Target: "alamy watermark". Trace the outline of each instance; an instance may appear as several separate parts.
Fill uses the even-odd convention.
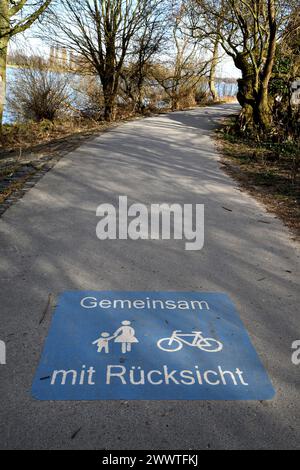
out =
[[[111,204],[102,204],[97,207],[96,215],[102,219],[97,223],[96,233],[99,240],[115,239],[125,240],[129,239],[134,240],[186,240],[185,249],[189,251],[197,251],[202,249],[204,245],[204,205],[200,204],[153,204],[148,207],[140,203],[136,203],[128,206],[128,200],[127,196],[119,196],[119,203],[117,208]]]
[[[5,342],[0,340],[0,365],[6,365],[6,346]]]
[[[292,346],[292,350],[294,350],[293,354],[292,355],[292,363],[297,366],[300,365],[300,340],[297,340],[293,342]]]

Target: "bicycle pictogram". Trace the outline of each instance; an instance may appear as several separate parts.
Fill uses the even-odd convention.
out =
[[[223,349],[223,344],[215,339],[211,338],[205,338],[201,331],[194,331],[191,333],[184,333],[180,330],[175,330],[170,337],[166,338],[161,338],[157,343],[158,348],[166,352],[176,352],[181,350],[184,345],[197,348],[203,351],[208,352],[214,353],[219,352]]]

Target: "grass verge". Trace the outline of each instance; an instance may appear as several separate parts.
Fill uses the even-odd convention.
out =
[[[256,141],[236,135],[233,131],[234,124],[236,117],[227,118],[223,126],[217,133],[218,139],[223,155],[222,164],[226,172],[239,182],[240,186],[266,205],[267,209],[278,216],[291,230],[295,238],[300,239],[300,180],[299,175],[300,153],[300,144],[296,142],[275,143],[267,141]]]

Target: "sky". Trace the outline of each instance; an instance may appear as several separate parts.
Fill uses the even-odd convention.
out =
[[[32,31],[28,31],[19,36],[18,34],[18,38],[13,41],[11,45],[12,50],[22,49],[25,51],[34,51],[34,53],[39,54],[44,56],[50,54],[49,45],[44,42],[40,39],[35,38],[32,34]],[[240,72],[235,66],[231,57],[224,55],[218,67],[217,72],[217,77],[230,78],[240,78]]]
[[[241,73],[235,66],[232,58],[228,56],[225,56],[219,65],[217,75],[224,78],[239,78],[241,77]]]

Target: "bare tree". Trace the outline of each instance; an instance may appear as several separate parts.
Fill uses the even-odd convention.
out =
[[[143,27],[145,20],[151,16],[159,0],[61,0],[59,6],[49,14],[49,30],[48,35],[50,39],[74,52],[85,59],[100,77],[103,89],[105,109],[105,119],[109,121],[113,120],[120,77],[125,60],[131,48],[133,40],[139,30]]]
[[[180,9],[176,11],[173,19],[172,38],[172,47],[171,45],[168,59],[163,60],[153,68],[153,76],[169,97],[171,101],[171,106],[173,110],[179,109],[181,100],[190,98],[190,97],[203,77],[207,75],[209,67],[210,59],[206,59],[202,56],[202,52],[198,43],[182,30],[184,27],[183,17],[185,12],[180,4]]]
[[[215,83],[216,71],[218,65],[219,59],[219,51],[220,43],[219,38],[215,38],[214,43],[213,41],[212,60],[210,65],[209,76],[209,87],[210,91],[213,101],[217,101],[219,97],[216,87]]]
[[[284,25],[288,19],[290,13],[296,2],[292,0],[194,0],[193,14],[194,26],[202,33],[219,42],[227,54],[231,56],[236,66],[242,72],[242,77],[239,81],[238,99],[243,108],[242,119],[242,126],[251,126],[255,123],[264,130],[269,128],[272,122],[268,91],[269,84],[275,59],[276,45]]]
[[[6,92],[6,75],[8,46],[12,37],[27,30],[44,12],[50,4],[52,0],[38,0],[34,1],[24,0],[0,0],[0,125],[2,125],[4,107]]]
[[[185,26],[185,34],[196,41],[197,41],[198,47],[207,58],[208,66],[208,84],[211,96],[214,102],[219,98],[216,86],[216,74],[218,65],[221,59],[220,48],[220,38],[218,33],[221,29],[222,23],[222,17],[219,18],[215,25],[215,34],[213,35],[208,34],[203,28],[199,27],[199,25],[204,26],[204,16],[196,0],[182,0],[183,21]]]
[[[300,75],[300,11],[296,11],[291,16],[283,35],[277,47],[275,63],[269,88],[272,101],[272,108],[273,116],[277,126],[277,136],[285,136],[285,140],[294,140],[300,142],[299,138],[300,132],[300,111],[299,107],[293,100],[293,94],[296,89]],[[299,164],[299,156],[300,152],[298,152],[298,166]]]
[[[151,15],[145,18],[142,28],[137,33],[133,41],[132,50],[129,61],[123,69],[121,74],[124,92],[128,95],[134,104],[134,109],[140,112],[144,110],[144,89],[147,80],[151,82],[151,71],[155,60],[165,45],[168,37],[169,17],[168,8],[166,8],[168,1],[164,0],[159,0]]]

